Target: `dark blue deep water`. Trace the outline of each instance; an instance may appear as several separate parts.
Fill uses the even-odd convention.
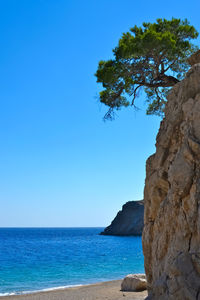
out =
[[[11,294],[15,294],[65,286],[85,284],[115,279],[119,279],[129,273],[144,273],[141,237],[125,237],[103,236],[97,234],[103,230],[103,228],[0,228],[0,295]]]

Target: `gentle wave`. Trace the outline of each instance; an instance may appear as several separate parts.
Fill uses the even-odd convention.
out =
[[[69,285],[57,287],[47,288],[39,290],[27,291],[18,292],[6,293],[0,293],[0,297],[5,296],[22,295],[28,294],[32,294],[41,292],[45,292],[57,290],[62,290],[68,288],[79,287],[84,285],[81,284],[77,284],[79,285]]]
[[[0,296],[10,296],[45,291],[62,288],[67,288],[76,285],[82,285],[111,280],[119,279],[130,273],[144,273],[142,246],[141,237],[120,237],[106,236],[98,235],[104,228],[52,228],[34,229],[14,228],[12,229],[0,228]]]

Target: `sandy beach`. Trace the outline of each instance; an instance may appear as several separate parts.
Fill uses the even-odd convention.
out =
[[[0,297],[1,300],[105,300],[123,300],[127,299],[138,300],[144,300],[147,295],[147,291],[139,292],[124,292],[120,291],[121,284],[121,280],[114,280],[116,281],[111,281],[88,285],[78,287],[68,288],[61,290],[57,290],[42,292],[31,294],[26,295],[10,296]]]

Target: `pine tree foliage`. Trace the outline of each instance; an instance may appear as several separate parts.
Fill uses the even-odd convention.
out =
[[[135,100],[138,96],[141,89],[146,93],[146,100],[148,104],[147,110],[147,114],[153,114],[162,115],[166,101],[166,96],[170,88],[182,79],[189,66],[186,59],[198,49],[189,41],[198,37],[198,33],[194,27],[190,25],[187,19],[183,20],[172,18],[171,20],[159,19],[154,23],[143,23],[142,27],[135,26],[128,32],[122,35],[117,46],[113,51],[113,59],[105,61],[100,61],[96,72],[97,82],[102,83],[103,89],[100,93],[100,102],[108,106],[109,109],[104,118],[106,119],[113,118],[116,110],[131,105],[135,106]]]

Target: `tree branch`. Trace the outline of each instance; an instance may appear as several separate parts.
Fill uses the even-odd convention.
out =
[[[133,95],[133,99],[131,103],[131,105],[134,105],[134,103],[136,96],[137,90],[143,85],[138,85],[134,90]]]
[[[161,73],[159,77],[154,80],[158,81],[154,83],[153,82],[149,82],[149,83],[145,81],[140,82],[140,81],[137,82],[136,80],[135,84],[141,85],[139,86],[144,86],[152,88],[163,87],[170,87],[174,85],[180,81],[176,78],[172,76],[170,76],[163,74],[162,76]]]
[[[165,72],[167,72],[176,62],[176,60],[174,60],[173,63],[168,66],[164,71]]]

